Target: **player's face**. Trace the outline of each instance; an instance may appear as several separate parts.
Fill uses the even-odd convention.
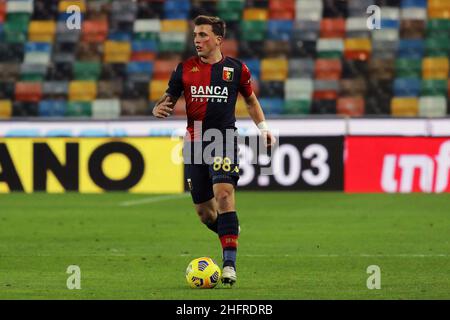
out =
[[[195,26],[193,35],[194,37],[194,44],[197,52],[200,57],[209,57],[220,45],[221,41],[221,37],[214,34],[213,30],[211,25],[198,25],[200,26]]]

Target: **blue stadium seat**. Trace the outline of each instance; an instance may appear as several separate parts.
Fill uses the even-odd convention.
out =
[[[189,12],[183,11],[170,11],[165,13],[164,18],[168,20],[181,20],[181,19],[185,20],[189,19]]]
[[[183,19],[189,19],[189,13],[191,8],[191,4],[189,0],[167,0],[164,4],[164,16],[165,18],[170,20]]]
[[[403,39],[399,41],[398,53],[398,57],[401,58],[420,59],[424,56],[425,45],[423,40],[411,39]]]
[[[290,40],[293,29],[293,21],[287,20],[269,20],[267,24],[267,39],[269,40],[273,40],[286,41]]]
[[[261,98],[260,101],[262,107],[264,111],[267,115],[277,115],[282,114],[283,110],[284,102],[284,100],[280,98]]]
[[[116,41],[125,41],[130,42],[132,39],[132,34],[128,32],[122,31],[114,31],[110,33],[109,32],[108,38],[109,40]]]
[[[150,76],[153,72],[153,63],[151,62],[129,62],[127,66],[127,72],[128,74],[137,73],[143,73],[150,74]]]
[[[132,41],[132,51],[135,52],[158,52],[158,45],[157,41],[153,40],[134,40],[136,41]]]
[[[401,4],[401,8],[427,8],[427,0],[402,0]]]
[[[164,9],[165,13],[167,13],[171,11],[189,11],[191,8],[191,4],[190,0],[166,0],[164,3]]]
[[[420,94],[421,84],[421,80],[419,79],[407,78],[398,78],[394,80],[394,95],[397,96],[417,96]]]
[[[399,20],[385,19],[381,19],[381,29],[399,29],[400,25],[400,24]]]
[[[50,43],[36,42],[27,42],[25,46],[25,52],[39,52],[50,53],[52,48]]]
[[[246,64],[250,71],[253,79],[260,79],[261,69],[261,61],[258,59],[243,59],[243,62]]]
[[[41,100],[38,107],[38,112],[39,116],[44,117],[62,117],[65,115],[66,107],[66,102],[61,100]]]

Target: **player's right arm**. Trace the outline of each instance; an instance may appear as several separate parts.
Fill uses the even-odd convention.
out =
[[[167,117],[171,115],[173,111],[175,105],[178,99],[178,97],[171,96],[170,94],[166,93],[162,96],[162,97],[156,104],[152,112],[155,117],[158,118],[162,119]]]
[[[152,112],[155,117],[160,119],[165,118],[171,115],[178,99],[181,95],[183,91],[182,72],[182,63],[179,63],[175,69],[172,73],[166,92],[162,97],[156,104]]]

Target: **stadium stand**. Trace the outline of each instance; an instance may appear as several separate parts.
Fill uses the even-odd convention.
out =
[[[0,118],[7,118],[19,116],[117,118],[123,116],[148,116],[155,102],[165,90],[172,71],[179,61],[195,53],[190,36],[191,19],[199,14],[219,15],[227,22],[228,32],[222,49],[226,55],[242,59],[252,71],[254,89],[260,96],[263,107],[269,115],[335,114],[345,116],[381,115],[440,117],[449,115],[450,0],[168,0],[70,0],[0,0]],[[366,8],[371,5],[381,6],[381,30],[368,30]],[[78,6],[82,15],[81,30],[67,28],[66,21],[72,15],[67,10],[74,5]],[[246,117],[245,103],[239,98],[236,113],[238,117]],[[177,104],[175,115],[184,115],[182,98]]]

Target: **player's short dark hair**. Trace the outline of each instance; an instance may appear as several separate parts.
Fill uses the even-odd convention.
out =
[[[198,26],[199,25],[211,25],[212,27],[213,33],[218,36],[220,36],[224,38],[226,33],[226,24],[223,20],[218,17],[214,16],[198,15],[194,20],[194,25]]]

